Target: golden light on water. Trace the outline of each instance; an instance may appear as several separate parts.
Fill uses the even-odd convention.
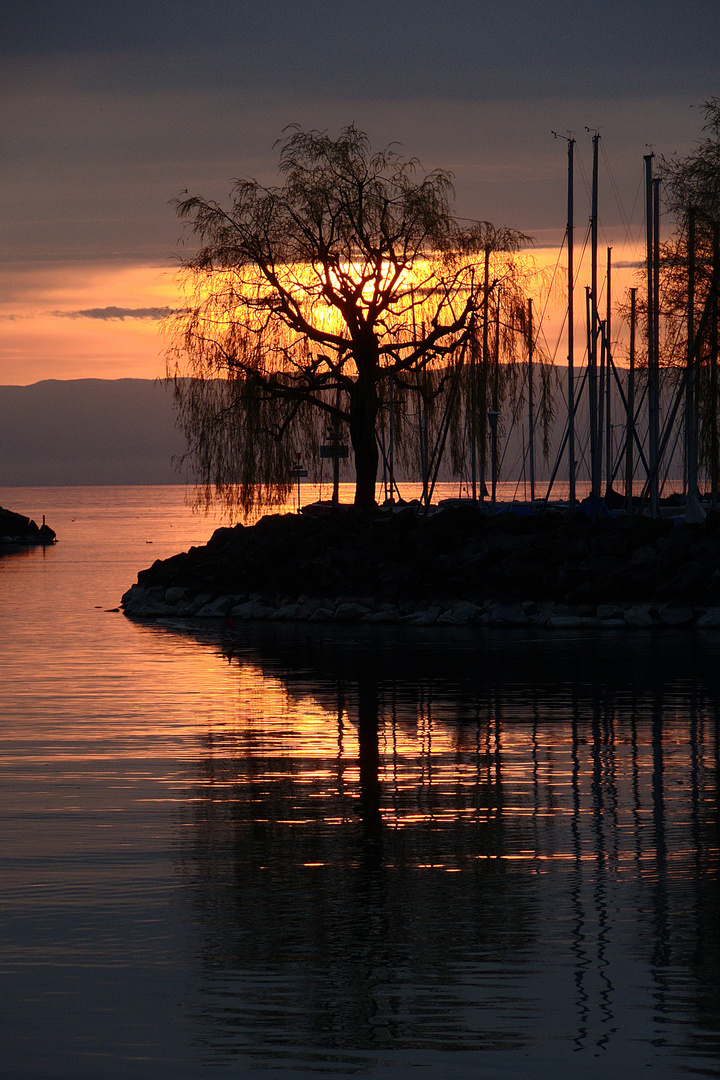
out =
[[[604,718],[601,731],[592,731],[589,716],[574,727],[567,712],[570,703],[556,699],[546,713],[542,702],[506,704],[500,717],[492,706],[481,707],[474,721],[459,720],[448,697],[422,703],[405,686],[400,693],[379,687],[376,780],[362,772],[363,734],[358,719],[355,688],[314,687],[312,679],[301,677],[290,686],[269,668],[246,658],[227,662],[212,654],[200,676],[205,694],[223,706],[195,719],[207,771],[196,778],[196,801],[200,811],[206,799],[257,808],[249,817],[287,830],[343,829],[375,802],[378,820],[389,834],[404,835],[415,850],[415,868],[455,873],[481,861],[502,861],[542,869],[601,861],[615,877],[656,875],[661,841],[657,838],[658,752],[649,709],[640,708],[634,726],[619,715]],[[675,839],[667,856],[675,874],[689,873],[698,811],[688,778],[701,760],[711,769],[714,750],[705,740],[709,721],[700,715],[696,746],[690,742],[684,709],[670,705],[663,729],[661,786],[664,811]],[[424,860],[422,835],[465,837],[460,847]],[[275,788],[288,812],[270,817],[262,808]],[[303,867],[320,869],[329,863],[326,857],[304,859]]]

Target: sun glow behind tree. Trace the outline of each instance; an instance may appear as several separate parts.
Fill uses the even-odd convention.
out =
[[[315,451],[324,439],[350,439],[356,471],[356,506],[374,506],[384,402],[398,400],[397,446],[402,445],[402,411],[421,395],[426,414],[454,393],[456,417],[464,411],[457,392],[463,367],[474,372],[478,348],[485,368],[489,363],[490,309],[501,293],[504,317],[495,321],[506,351],[522,351],[525,270],[517,252],[529,238],[483,221],[459,222],[451,212],[451,176],[439,170],[416,180],[417,162],[402,160],[392,149],[373,154],[366,135],[350,126],[334,141],[324,133],[291,128],[281,146],[280,169],[286,178],[282,187],[266,188],[251,180],[236,180],[229,210],[195,196],[179,200],[178,211],[202,242],[197,254],[183,262],[185,301],[182,311],[170,321],[169,375],[174,378],[182,426],[188,439],[188,454],[206,496],[249,509],[255,502],[285,498],[295,455]],[[477,387],[472,379],[472,407],[478,406]]]

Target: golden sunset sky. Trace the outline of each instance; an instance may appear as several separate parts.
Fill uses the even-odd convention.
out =
[[[5,139],[0,164],[3,197],[0,203],[0,384],[28,384],[43,379],[156,377],[164,372],[159,320],[178,300],[174,279],[183,236],[170,201],[185,190],[223,200],[237,175],[276,183],[277,140],[290,122],[335,132],[352,121],[368,132],[375,147],[397,140],[401,154],[419,157],[424,168],[446,167],[455,173],[459,214],[523,230],[537,237],[539,263],[554,266],[566,222],[566,144],[550,131],[577,137],[576,240],[581,246],[589,214],[590,128],[602,132],[600,196],[601,245],[613,245],[615,262],[631,263],[642,257],[642,157],[651,146],[658,156],[687,153],[698,136],[702,117],[696,105],[720,92],[717,68],[717,4],[706,0],[584,3],[484,2],[362,2],[350,5],[321,0],[196,5],[185,1],[107,4],[26,1],[5,14],[0,73]],[[560,323],[553,310],[545,332],[552,352]],[[620,299],[631,271],[617,269],[614,294]]]

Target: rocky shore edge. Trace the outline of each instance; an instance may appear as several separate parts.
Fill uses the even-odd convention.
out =
[[[56,542],[56,534],[45,522],[44,517],[42,525],[38,526],[34,520],[4,508],[0,506],[0,545],[48,545]]]
[[[218,528],[207,544],[154,563],[122,597],[124,614],[145,619],[222,619],[229,625],[255,620],[314,623],[347,623],[430,626],[475,626],[620,629],[625,628],[720,628],[720,515],[711,515],[702,525],[632,516],[613,520],[601,515],[593,520],[582,512],[554,511],[522,515],[507,513],[492,516],[478,507],[455,507],[426,516],[407,511],[375,516],[345,513],[333,518],[311,519],[298,515],[268,515],[254,525]]]
[[[234,626],[235,622],[270,621],[438,626],[541,627],[553,629],[592,628],[611,630],[630,628],[679,627],[720,628],[720,606],[696,608],[642,603],[627,606],[610,604],[575,608],[550,602],[492,603],[480,606],[469,601],[458,601],[449,606],[441,603],[416,606],[408,603],[395,605],[345,599],[329,602],[303,596],[294,601],[267,604],[258,594],[247,599],[232,595],[216,597],[204,594],[188,600],[186,590],[177,588],[162,590],[133,585],[123,597],[123,610],[127,615],[155,619],[222,619],[227,625]]]

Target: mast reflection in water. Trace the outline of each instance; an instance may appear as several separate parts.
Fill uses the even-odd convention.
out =
[[[693,1070],[720,1076],[720,980],[718,880],[718,652],[713,640],[673,634],[539,640],[519,634],[358,633],[277,626],[229,635],[213,645],[237,671],[237,700],[228,722],[208,727],[180,860],[202,935],[203,980],[196,1010],[207,1067],[240,1062],[337,1072],[422,1064],[482,1075],[635,1075],[635,1069],[653,1064],[656,1076]]]

